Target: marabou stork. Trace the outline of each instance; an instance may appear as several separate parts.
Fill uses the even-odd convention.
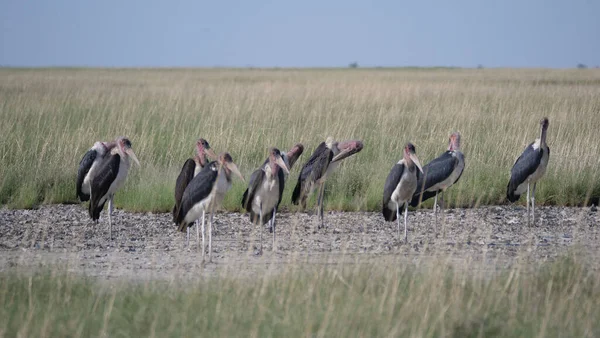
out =
[[[530,224],[529,207],[531,201],[533,217],[533,223],[535,226],[535,197],[536,183],[544,174],[547,168],[550,153],[550,149],[546,143],[547,131],[549,124],[548,118],[544,118],[540,121],[541,131],[541,136],[532,143],[527,146],[521,155],[516,161],[511,170],[511,176],[507,188],[507,199],[511,202],[516,202],[525,191],[527,191],[527,223]],[[533,185],[530,199],[530,185]]]
[[[283,152],[280,152],[282,158],[288,169],[288,173],[284,173],[284,182],[289,177],[289,171],[296,162],[303,152],[304,146],[300,143],[296,143],[287,153]],[[272,234],[275,227],[275,217],[271,220],[269,229]],[[248,189],[246,190],[243,196],[242,201],[242,205],[245,209],[245,201]],[[264,166],[271,161],[269,157],[264,161],[263,166]],[[275,208],[274,213],[278,212]],[[249,185],[253,184],[249,181]]]
[[[190,158],[186,160],[178,177],[176,183],[174,195],[175,195],[175,204],[173,208],[173,222],[176,222],[177,214],[181,204],[181,200],[186,187],[189,183],[208,163],[208,157],[216,160],[217,157],[210,147],[209,143],[204,138],[199,138],[196,143],[196,148],[197,154],[194,158]],[[198,222],[196,222],[197,241],[199,241],[199,237]],[[189,226],[187,229],[187,242],[189,246]]]
[[[434,213],[437,223],[437,205],[438,193],[440,193],[443,207],[443,192],[458,181],[462,174],[465,164],[464,154],[460,151],[460,142],[461,138],[460,133],[456,132],[450,135],[449,141],[448,150],[427,164],[423,168],[423,175],[418,175],[417,189],[409,205],[416,208],[421,202],[435,196],[434,207]]]
[[[212,261],[212,221],[214,209],[220,205],[226,193],[231,188],[231,174],[234,173],[244,181],[243,177],[234,163],[229,153],[223,153],[219,155],[218,160],[210,163],[200,171],[200,173],[193,178],[184,191],[176,221],[179,226],[178,230],[183,232],[186,228],[190,226],[202,216],[202,255],[204,260],[205,252],[205,217],[206,212],[210,212],[209,227],[208,233],[209,239],[209,261]]]
[[[262,236],[264,229],[264,224],[269,223],[273,233],[273,250],[275,250],[275,230],[274,223],[276,211],[281,201],[284,189],[285,181],[285,175],[289,174],[289,170],[280,152],[277,148],[270,148],[267,162],[257,170],[252,173],[247,190],[244,193],[242,199],[242,205],[250,214],[250,220],[253,224],[257,224],[261,226],[260,239],[260,253],[262,253]]]
[[[79,167],[77,175],[76,188],[76,192],[79,199],[82,203],[90,199],[90,184],[105,159],[112,149],[116,146],[116,141],[110,142],[95,142],[93,146],[85,153],[79,164]]]
[[[398,163],[393,166],[385,182],[383,195],[382,212],[385,220],[390,222],[397,219],[397,228],[398,238],[400,238],[400,216],[402,213],[402,206],[404,206],[404,236],[405,244],[407,241],[407,219],[408,205],[412,198],[417,188],[417,169],[422,173],[423,171],[416,154],[415,146],[411,143],[407,143],[404,148],[403,157]]]
[[[317,212],[321,222],[319,228],[323,227],[323,197],[326,178],[330,175],[337,166],[341,160],[361,151],[363,147],[363,143],[358,140],[350,140],[342,142],[337,142],[330,136],[317,147],[307,162],[303,166],[292,196],[292,203],[296,205],[300,203],[303,209],[306,207],[306,200],[318,183],[319,189],[317,205]]]
[[[122,187],[126,179],[131,164],[129,159],[133,159],[139,167],[140,164],[136,156],[131,147],[131,143],[129,139],[125,137],[119,137],[116,142],[116,146],[100,167],[96,175],[91,182],[91,199],[89,205],[89,215],[96,222],[99,218],[102,210],[106,201],[108,201],[109,238],[112,239],[112,222],[111,218],[113,209],[113,201],[114,195],[118,189]]]

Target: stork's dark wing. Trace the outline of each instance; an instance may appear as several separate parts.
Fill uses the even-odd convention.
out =
[[[100,204],[100,200],[106,195],[111,185],[118,175],[120,164],[120,154],[114,154],[109,157],[102,165],[99,169],[98,172],[91,182],[91,199],[89,207],[90,216],[95,220],[99,219],[99,214],[102,209],[104,204]]]
[[[216,162],[214,161],[202,169],[190,182],[183,193],[181,204],[176,220],[180,231],[184,231],[186,228],[181,224],[189,210],[197,203],[201,201],[210,195],[218,175],[218,171],[214,170],[217,166]]]
[[[417,189],[414,195],[419,195],[423,191],[427,190],[436,184],[441,182],[448,178],[451,175],[459,160],[451,154],[453,152],[447,151],[423,167],[423,174],[419,173]]]
[[[400,181],[403,174],[405,168],[404,164],[396,163],[392,168],[386,180],[384,187],[383,197],[382,204],[382,211],[384,218],[388,221],[394,221],[396,218],[396,210],[391,210],[388,206],[391,199],[393,193]]]
[[[93,164],[97,156],[96,150],[90,148],[84,155],[82,159],[79,164],[78,172],[77,176],[76,187],[77,196],[78,196],[81,202],[89,200],[90,196],[82,192],[82,185],[86,175],[89,171]]]
[[[179,175],[176,181],[175,192],[174,191],[175,199],[175,204],[173,210],[173,221],[176,222],[176,219],[185,189],[194,177],[194,175],[196,164],[193,159],[190,158],[185,162]]]
[[[277,209],[279,205],[281,203],[284,190],[285,186],[285,175],[282,169],[278,171],[279,189],[279,197],[277,205]]]
[[[307,180],[315,181],[321,178],[325,173],[333,157],[333,153],[326,145],[323,141],[315,150],[307,162],[303,166],[299,175],[297,183],[292,194],[292,203],[297,205],[303,197],[304,185]]]
[[[254,198],[254,194],[263,181],[265,176],[265,172],[260,168],[253,172],[250,178],[249,182],[248,187],[244,193],[242,199],[242,207],[246,210],[250,212],[252,211],[252,202]]]
[[[511,170],[511,176],[507,188],[507,198],[512,202],[516,201],[520,196],[514,195],[515,191],[519,185],[526,181],[528,177],[534,173],[540,165],[544,150],[543,148],[535,149],[533,147],[533,143],[531,143],[516,161]]]
[[[333,153],[326,145],[323,141],[315,150],[309,159],[304,165],[301,171],[300,178],[303,181],[307,179],[312,176],[312,180],[316,181],[322,177],[325,173],[333,157]]]

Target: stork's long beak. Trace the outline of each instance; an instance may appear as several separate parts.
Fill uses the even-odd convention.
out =
[[[216,160],[218,157],[211,148],[204,148],[205,152],[211,159]]]
[[[331,162],[333,163],[334,162],[339,161],[361,151],[363,147],[363,145],[361,141],[354,140],[352,141],[348,141],[342,142],[338,144],[338,148],[342,148],[341,149],[340,153],[333,158]]]
[[[277,156],[276,159],[276,163],[285,173],[289,175],[289,170],[282,157],[281,156]]]
[[[423,173],[423,170],[419,160],[416,155],[417,154],[411,153],[409,156],[410,158],[416,166],[417,166],[421,173]]]
[[[127,148],[126,151],[127,155],[131,157],[138,166],[139,167],[141,167],[139,160],[138,161],[137,157],[134,152],[131,148]]]
[[[224,165],[226,165],[228,169],[232,171],[234,173],[245,183],[245,180],[243,176],[240,172],[238,168],[235,163],[231,162],[228,162]]]

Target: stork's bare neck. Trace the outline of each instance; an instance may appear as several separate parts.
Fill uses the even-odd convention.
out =
[[[540,142],[540,146],[546,146],[546,144],[547,130],[549,125],[549,121],[547,118],[543,118],[540,122],[541,128]]]

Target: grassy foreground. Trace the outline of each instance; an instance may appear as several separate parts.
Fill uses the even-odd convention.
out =
[[[412,266],[372,264],[309,266],[293,263],[278,275],[265,274],[257,278],[235,276],[235,271],[191,282],[103,283],[57,270],[51,273],[28,276],[9,271],[0,274],[0,336],[70,337],[109,336],[179,337],[184,336],[360,336],[409,336],[424,337],[445,336],[468,337],[510,336],[571,337],[596,336],[600,335],[600,275],[598,271],[589,271],[574,255],[530,269],[518,265],[493,278],[489,276],[490,270],[479,266],[474,261],[459,267],[444,261],[430,266]]]
[[[141,168],[134,167],[123,190],[116,195],[116,207],[132,210],[166,211],[171,209],[175,179],[185,159],[193,155],[195,139],[205,137],[217,152],[228,151],[247,177],[264,160],[269,145],[286,149],[301,141],[307,150],[293,171],[288,185],[294,184],[300,167],[317,145],[330,134],[340,140],[352,138],[363,139],[365,149],[342,166],[328,182],[326,208],[348,210],[378,210],[385,179],[392,165],[400,159],[403,143],[414,142],[421,160],[424,164],[446,150],[448,135],[454,130],[462,133],[467,166],[459,184],[448,191],[445,200],[451,205],[464,206],[503,203],[510,167],[527,144],[539,136],[539,118],[550,117],[549,141],[551,156],[547,175],[537,187],[537,204],[579,205],[600,194],[600,145],[597,136],[600,125],[600,70],[542,70],[380,69],[334,70],[120,69],[0,69],[0,203],[19,208],[32,207],[40,203],[75,202],[75,177],[82,154],[97,140],[109,140],[124,134],[130,138],[142,164]],[[245,186],[238,179],[223,204],[227,210],[237,210]],[[283,206],[289,206],[292,187],[287,186]]]

